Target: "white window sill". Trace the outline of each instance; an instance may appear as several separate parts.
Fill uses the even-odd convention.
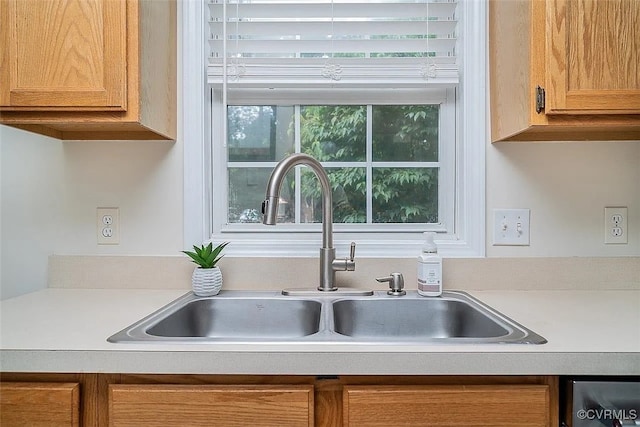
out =
[[[234,257],[318,257],[322,240],[320,232],[290,234],[274,232],[267,235],[257,235],[253,233],[248,235],[241,235],[217,234],[211,240],[216,244],[226,240],[231,242],[225,249],[225,256]],[[418,256],[421,250],[423,238],[420,233],[405,236],[381,237],[373,238],[371,233],[334,233],[333,240],[336,251],[336,256],[340,258],[348,256],[351,242],[356,242],[356,257],[367,258],[404,258]],[[458,239],[454,236],[442,236],[435,239],[439,254],[445,257],[477,257],[482,251],[477,247],[477,243]]]

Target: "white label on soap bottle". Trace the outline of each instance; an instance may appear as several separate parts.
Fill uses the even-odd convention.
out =
[[[418,290],[426,292],[440,292],[441,281],[442,267],[440,263],[425,263],[423,262],[419,264],[418,279]]]

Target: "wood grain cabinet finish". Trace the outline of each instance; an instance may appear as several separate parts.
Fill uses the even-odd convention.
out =
[[[60,2],[25,0],[7,0],[2,3],[2,22],[7,24],[2,33],[4,46],[9,47],[3,59],[2,83],[0,93],[0,105],[7,110],[71,110],[75,111],[92,110],[126,111],[126,2],[103,0],[98,1],[66,0]]]
[[[61,139],[176,139],[176,0],[0,0],[0,123]]]
[[[294,386],[278,385],[267,386],[253,385],[139,385],[113,384],[109,387],[109,426],[170,426],[174,425],[246,427],[271,426],[277,427],[296,426],[312,426],[314,418],[314,399],[313,386],[299,385]]]
[[[80,385],[76,383],[2,382],[0,386],[0,425],[15,427],[20,426],[47,427],[80,426]]]
[[[223,426],[227,427],[296,426],[336,427],[345,426],[426,426],[557,427],[559,423],[559,388],[557,376],[416,376],[408,375],[352,376],[246,375],[100,374],[0,373],[2,404],[1,426],[28,425],[79,425],[90,427],[117,426]]]
[[[544,385],[447,385],[445,386],[346,386],[343,395],[344,425],[351,427],[359,426],[368,427],[397,425],[408,426],[440,426],[545,427],[551,425],[549,418],[549,387]]]
[[[617,140],[640,140],[640,10],[640,2],[635,0],[491,0],[489,4],[489,50],[492,141]]]
[[[610,114],[629,113],[640,114],[640,3],[636,0],[547,0],[547,46],[548,56],[545,88],[549,88],[545,110],[547,114]]]

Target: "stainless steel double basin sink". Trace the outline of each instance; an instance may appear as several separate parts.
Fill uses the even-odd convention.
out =
[[[344,343],[401,344],[442,343],[456,344],[467,343],[542,344],[546,342],[544,338],[496,311],[464,292],[449,291],[436,298],[421,297],[414,291],[400,297],[390,296],[383,292],[377,292],[372,296],[338,296],[298,297],[284,296],[277,292],[224,291],[213,297],[199,297],[189,293],[107,339],[111,342],[202,343]]]

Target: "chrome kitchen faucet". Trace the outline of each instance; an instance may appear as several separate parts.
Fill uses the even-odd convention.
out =
[[[305,165],[311,168],[320,182],[322,190],[322,246],[320,250],[320,261],[319,284],[317,289],[287,289],[283,290],[284,295],[316,293],[321,292],[337,292],[341,294],[356,295],[371,295],[373,291],[348,288],[337,288],[335,277],[336,271],[355,271],[355,243],[351,242],[350,257],[342,259],[336,259],[333,244],[333,226],[332,193],[327,173],[319,161],[308,155],[301,153],[297,153],[288,156],[279,162],[272,172],[267,185],[266,197],[262,204],[263,221],[264,225],[273,225],[277,224],[278,203],[280,196],[281,187],[285,177],[289,170],[297,165]]]

